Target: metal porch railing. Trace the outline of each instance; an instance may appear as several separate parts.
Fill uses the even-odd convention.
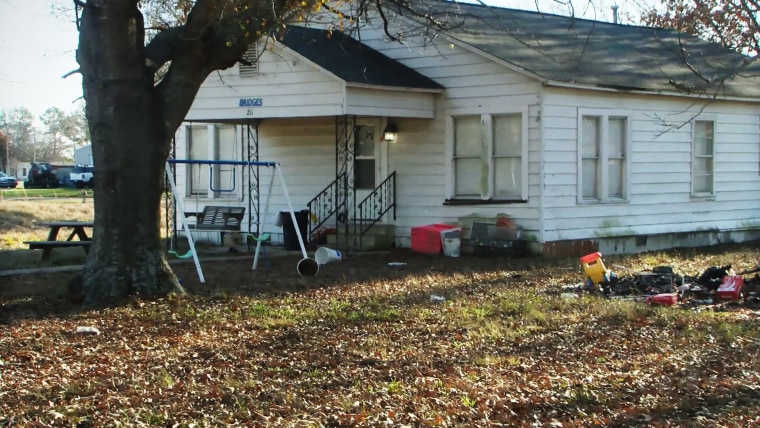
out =
[[[311,240],[315,233],[317,231],[325,225],[327,221],[342,210],[346,212],[347,173],[343,172],[337,176],[335,180],[329,184],[311,200],[307,204],[307,208],[311,216],[315,216],[319,221],[315,223],[309,220],[309,228],[308,239]],[[336,220],[336,229],[339,222]]]
[[[396,193],[396,172],[394,171],[365,198],[357,205],[357,210],[354,219],[356,229],[358,230],[359,248],[363,248],[363,238],[372,227],[377,223],[390,211],[392,211],[393,219],[396,220],[396,201],[395,197]]]

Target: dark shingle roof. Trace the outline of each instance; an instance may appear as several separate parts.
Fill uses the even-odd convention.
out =
[[[548,81],[614,88],[655,91],[684,92],[684,88],[691,88],[695,92],[746,97],[760,97],[760,65],[757,61],[748,68],[755,73],[741,72],[741,76],[726,80],[725,85],[714,85],[706,89],[703,78],[723,80],[747,62],[748,58],[718,44],[671,30],[614,24],[534,12],[469,4],[429,0],[426,5],[438,16],[448,13],[451,19],[462,25],[445,32],[450,36]],[[687,66],[699,71],[700,76]]]
[[[347,82],[372,85],[395,87],[439,90],[444,88],[431,79],[408,67],[382,54],[339,31],[335,30],[330,31],[293,26],[289,26],[281,42],[291,49]]]

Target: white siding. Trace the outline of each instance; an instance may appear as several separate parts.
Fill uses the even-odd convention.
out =
[[[362,87],[348,87],[346,93],[347,113],[351,115],[382,117],[392,116],[400,117],[433,118],[435,94],[428,93],[398,90],[361,88]]]
[[[395,120],[399,128],[398,142],[389,146],[388,154],[389,164],[388,171],[397,171],[397,195],[398,203],[396,227],[397,244],[408,247],[411,227],[425,224],[446,222],[455,223],[466,217],[496,218],[501,215],[508,215],[530,235],[537,235],[539,228],[540,162],[539,83],[459,46],[453,46],[446,43],[424,46],[418,40],[406,39],[404,45],[387,42],[382,32],[363,29],[362,42],[431,78],[447,89],[436,101],[435,120]],[[451,193],[450,153],[446,146],[445,120],[447,116],[510,113],[519,112],[528,109],[528,154],[528,198],[527,203],[462,205],[443,205]]]
[[[618,94],[551,88],[547,88],[542,118],[545,128],[545,193],[546,241],[693,231],[739,229],[760,225],[760,200],[757,196],[760,191],[760,109],[755,105],[724,101],[714,101],[706,104],[685,98]],[[577,204],[577,129],[579,108],[602,109],[628,112],[631,129],[630,197],[627,202],[615,204]],[[690,121],[696,114],[716,121],[715,148],[715,200],[694,199],[691,195],[691,156],[692,138]],[[677,126],[672,128],[663,127],[665,121]]]
[[[398,142],[388,145],[388,170],[397,172],[397,204],[396,236],[398,245],[409,246],[410,227],[431,223],[456,222],[468,217],[493,218],[502,215],[509,216],[530,235],[538,236],[540,225],[540,86],[537,82],[466,49],[446,43],[424,47],[414,39],[405,40],[406,45],[386,42],[380,32],[365,29],[362,33],[362,41],[388,56],[416,69],[447,88],[444,94],[436,94],[357,87],[346,88],[346,110],[351,114],[385,117],[399,127]],[[503,204],[443,205],[451,192],[450,150],[447,146],[446,120],[448,116],[517,113],[525,111],[528,119],[528,153],[527,202]],[[250,82],[230,74],[215,80],[212,75],[202,89],[188,119],[226,119],[245,118],[246,110],[233,105],[241,97],[263,97],[263,106],[254,108],[252,117],[275,118],[287,116],[330,116],[338,114],[341,82],[334,82],[324,74],[298,61],[286,51],[262,55],[261,75]],[[298,210],[335,178],[335,122],[331,116],[317,119],[263,120],[259,127],[260,159],[281,161],[295,209]],[[271,214],[287,208],[279,187],[275,184]],[[262,206],[269,175],[264,170],[260,176]],[[263,231],[277,234],[281,231],[271,219]]]
[[[252,77],[239,77],[239,64],[222,73],[215,73],[209,76],[201,87],[186,117],[187,121],[204,121],[331,116],[347,114],[351,115],[411,117],[433,118],[435,93],[388,88],[346,87],[346,82],[323,70],[278,43],[273,49],[264,51],[259,59],[259,73]],[[240,99],[261,99],[261,106],[240,106]]]
[[[305,209],[307,202],[335,178],[335,115],[348,114],[383,119],[398,125],[398,141],[387,146],[387,170],[397,172],[397,245],[409,246],[410,227],[433,223],[458,222],[471,217],[492,218],[506,214],[524,229],[524,236],[541,242],[692,231],[760,227],[760,108],[754,104],[718,101],[703,105],[682,97],[599,92],[548,87],[503,65],[440,37],[438,44],[425,46],[414,38],[407,38],[404,45],[387,41],[381,30],[362,29],[362,42],[435,80],[447,89],[441,94],[348,86],[284,49],[263,54],[258,78],[242,79],[232,72],[208,77],[187,119],[191,120],[263,118],[259,126],[260,159],[281,162],[295,210]],[[501,204],[445,205],[452,192],[451,151],[446,119],[452,116],[514,113],[527,111],[527,201]],[[630,129],[630,147],[627,201],[620,203],[591,204],[578,202],[578,134],[579,110],[626,112]],[[679,126],[700,111],[716,121],[715,150],[715,200],[694,199],[691,195],[691,125],[663,130],[663,119]],[[279,183],[274,185],[271,215],[288,208]],[[262,107],[238,108],[238,98],[262,98]],[[262,168],[260,184],[262,207],[270,172]],[[273,215],[263,229],[281,239]],[[178,151],[184,142],[180,132]]]
[[[212,73],[203,84],[185,120],[219,120],[288,117],[303,117],[326,116],[342,114],[344,109],[344,85],[342,81],[314,67],[306,61],[301,59],[282,46],[276,45],[274,50],[265,50],[259,59],[259,75],[255,77],[239,77],[237,64],[228,73],[220,74]],[[240,98],[261,98],[262,105],[257,107],[239,107]]]
[[[280,163],[287,189],[295,211],[305,209],[307,202],[333,180],[335,175],[335,127],[333,118],[314,118],[312,119],[276,119],[263,121],[258,128],[259,142],[259,160],[263,162],[271,161]],[[279,178],[275,177],[268,217],[264,225],[263,217],[268,187],[274,170],[267,167],[260,167],[259,192],[262,220],[262,231],[272,233],[274,242],[282,242],[282,229],[275,224],[278,212],[289,210]],[[206,198],[187,197],[185,201],[186,211],[199,211],[206,205],[245,206],[247,210],[242,229],[246,231],[248,224],[248,197],[244,179],[240,179],[241,193],[240,197],[232,200],[213,200]],[[187,177],[184,166],[177,166],[177,183],[180,195],[186,194]],[[177,150],[178,158],[185,158],[182,154],[186,152],[185,127],[181,127],[177,139]],[[236,169],[241,176],[246,167],[237,165]]]

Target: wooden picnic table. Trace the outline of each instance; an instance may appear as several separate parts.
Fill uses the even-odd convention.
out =
[[[53,222],[38,223],[40,225],[49,227],[48,237],[46,241],[26,241],[30,249],[43,249],[42,260],[46,260],[50,255],[54,248],[81,246],[87,254],[88,252],[91,245],[91,239],[86,230],[94,226],[93,222],[89,221],[55,221]],[[61,229],[72,229],[65,240],[58,240],[58,236]],[[76,236],[78,240],[72,239]]]

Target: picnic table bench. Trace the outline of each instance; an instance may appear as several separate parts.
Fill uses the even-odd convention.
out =
[[[48,259],[55,248],[74,247],[80,247],[84,249],[85,253],[89,253],[89,250],[92,243],[91,239],[87,233],[85,228],[93,228],[93,222],[71,221],[59,221],[55,222],[40,223],[41,225],[49,227],[49,233],[46,241],[25,241],[24,243],[29,245],[29,250],[39,249],[43,249],[42,260]],[[58,240],[58,234],[61,229],[71,229],[71,231],[65,240]],[[79,240],[72,240],[76,236]]]

